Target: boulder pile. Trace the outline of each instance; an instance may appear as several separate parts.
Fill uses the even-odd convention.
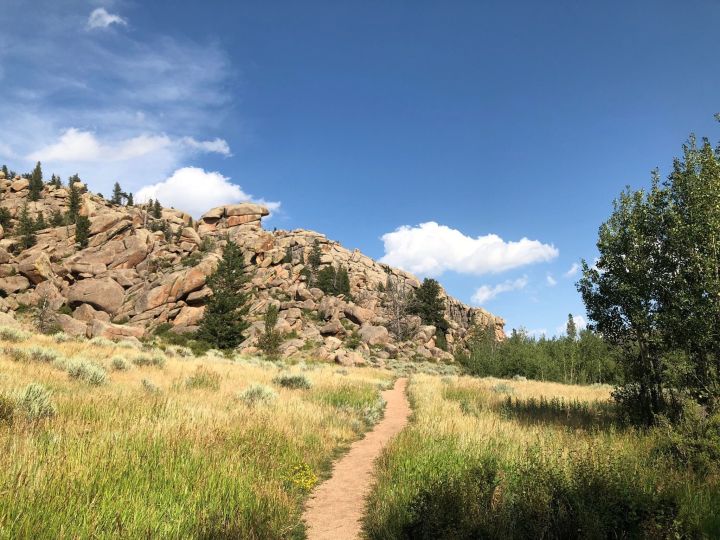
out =
[[[225,240],[230,238],[242,248],[251,278],[247,288],[251,295],[250,316],[252,323],[240,352],[256,353],[257,339],[263,329],[263,315],[272,303],[280,309],[276,329],[286,335],[280,350],[284,356],[311,356],[345,364],[360,364],[392,358],[454,361],[449,351],[463,346],[471,326],[477,325],[493,332],[498,340],[504,339],[503,320],[482,309],[469,307],[442,292],[448,322],[447,347],[440,348],[434,327],[425,325],[415,316],[406,317],[403,337],[394,332],[392,307],[388,302],[386,286],[389,282],[410,292],[421,284],[417,278],[407,272],[384,265],[356,251],[350,251],[319,233],[305,230],[264,231],[261,219],[269,214],[264,206],[247,203],[212,208],[195,223],[189,214],[173,209],[162,209],[159,220],[152,217],[149,207],[117,205],[84,190],[83,184],[74,184],[82,193],[80,213],[90,219],[88,247],[80,250],[75,244],[75,225],[56,225],[38,231],[36,245],[21,251],[18,238],[0,229],[0,312],[13,312],[23,307],[48,306],[57,313],[56,322],[68,334],[115,339],[141,339],[165,322],[177,333],[194,332],[203,315],[205,301],[212,293],[205,283],[219,261]],[[37,201],[29,201],[29,181],[16,177],[12,179],[0,178],[0,208],[6,209],[10,227],[14,228],[25,204],[31,216],[49,225],[68,211],[69,189],[46,185]],[[351,298],[327,294],[308,282],[307,262],[315,244],[321,249],[320,266],[344,267],[349,274]]]

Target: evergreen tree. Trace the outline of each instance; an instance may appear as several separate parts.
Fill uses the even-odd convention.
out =
[[[134,206],[134,202],[133,195],[132,193],[128,193],[127,196],[127,201],[126,205],[130,207]]]
[[[22,249],[26,249],[32,247],[36,242],[36,234],[35,223],[29,212],[27,202],[22,210],[18,220],[18,234],[20,238],[20,244]]]
[[[264,331],[258,340],[258,346],[265,354],[269,359],[274,360],[279,356],[279,348],[282,342],[283,337],[281,333],[274,329],[277,323],[279,310],[278,306],[273,304],[268,307],[264,317]]]
[[[421,286],[417,288],[413,297],[410,303],[410,312],[419,316],[425,324],[432,325],[439,331],[445,332],[448,328],[448,323],[444,317],[445,305],[444,301],[440,296],[441,289],[439,284],[436,280],[429,278],[425,278]]]
[[[37,214],[35,222],[35,229],[38,230],[42,230],[48,227],[45,221],[44,216],[42,212],[38,211]]]
[[[68,182],[68,187],[72,187],[74,185],[73,184],[81,182],[81,180],[78,174],[77,173],[69,177]]]
[[[67,219],[68,223],[75,223],[79,213],[81,201],[81,197],[79,189],[76,186],[76,181],[74,181],[69,183],[69,193],[68,202]]]
[[[52,212],[50,222],[52,227],[58,227],[64,225],[64,219],[62,214],[59,209],[56,209]]]
[[[312,247],[309,255],[307,261],[313,273],[317,272],[318,269],[321,263],[322,252],[318,241],[315,240]]]
[[[4,174],[6,179],[10,179],[10,172],[5,164],[4,163],[1,169]]]
[[[233,241],[228,241],[223,250],[223,256],[216,269],[208,278],[207,283],[214,294],[207,300],[204,316],[200,323],[197,333],[197,338],[208,343],[214,347],[225,350],[237,347],[244,339],[243,334],[250,324],[245,320],[249,309],[248,294],[243,292],[243,287],[248,281],[245,271],[244,259],[240,248]]]
[[[50,185],[54,186],[57,188],[61,188],[62,186],[62,181],[60,177],[60,176],[53,174],[51,178]]]
[[[155,219],[160,219],[162,216],[162,207],[158,199],[156,199],[153,205],[152,210],[152,214]]]
[[[29,182],[29,199],[32,201],[37,201],[44,186],[43,181],[41,163],[38,161],[30,177]]]
[[[2,226],[6,233],[9,231],[11,224],[11,215],[8,209],[4,207],[0,207],[0,226]]]
[[[80,215],[76,217],[75,226],[75,241],[77,246],[81,249],[85,249],[88,245],[90,229],[90,221],[88,217]]]
[[[348,271],[342,264],[337,271],[336,276],[336,295],[343,295],[347,299],[351,300],[352,298],[350,287],[350,281]]]
[[[317,272],[315,281],[318,288],[327,294],[335,295],[337,293],[336,284],[336,271],[333,265],[328,265]]]
[[[124,194],[119,183],[115,182],[114,184],[112,196],[110,200],[111,203],[117,205],[121,205],[123,200]]]
[[[572,314],[568,314],[568,320],[566,326],[566,333],[568,338],[573,341],[577,338],[577,330],[575,322]]]

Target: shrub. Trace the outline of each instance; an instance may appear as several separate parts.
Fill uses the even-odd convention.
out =
[[[115,347],[116,343],[106,338],[101,337],[97,336],[89,340],[89,344],[101,347]]]
[[[295,374],[281,374],[273,379],[273,383],[285,388],[294,389],[311,389],[311,382],[303,375]]]
[[[75,359],[68,364],[67,371],[71,378],[78,379],[93,385],[103,385],[106,381],[107,375],[105,369],[98,365],[85,360]]]
[[[267,404],[273,401],[277,398],[277,393],[271,388],[265,385],[255,383],[248,386],[245,390],[238,394],[238,399],[242,401],[249,406],[252,406],[258,404]]]
[[[139,349],[141,346],[138,342],[129,340],[121,340],[113,344],[118,348],[131,349]]]
[[[75,339],[74,337],[64,332],[58,332],[53,335],[54,342],[59,343],[63,343],[71,341]]]
[[[52,349],[40,347],[31,347],[26,350],[25,354],[32,360],[47,363],[52,363],[60,358],[61,355],[59,353]]]
[[[13,397],[2,393],[0,393],[0,424],[5,423],[12,423],[17,406],[16,401]]]
[[[29,420],[34,421],[54,416],[57,411],[56,407],[52,401],[50,392],[42,385],[35,383],[30,383],[19,395],[17,401],[17,409]]]
[[[203,366],[199,366],[196,370],[194,374],[187,379],[186,384],[188,388],[195,389],[208,388],[206,389],[218,390],[220,387],[221,377],[218,373]]]
[[[498,383],[492,387],[492,391],[499,394],[514,395],[515,391],[514,387],[506,383]]]
[[[286,481],[290,488],[294,488],[306,493],[310,492],[317,482],[318,479],[308,464],[303,463],[293,467],[291,473],[287,476]]]
[[[26,350],[21,348],[15,347],[4,347],[2,352],[6,355],[12,360],[16,362],[23,362],[29,360]]]
[[[147,379],[143,379],[142,381],[142,385],[145,391],[149,393],[155,394],[160,392],[160,388],[151,381],[152,380]]]
[[[20,329],[12,327],[0,327],[0,340],[3,340],[13,342],[19,342],[24,341],[30,338],[30,334]]]
[[[132,361],[135,365],[143,367],[144,366],[153,366],[163,368],[166,362],[166,358],[165,355],[159,352],[157,352],[151,355],[147,354],[141,354],[134,357]]]
[[[111,359],[111,366],[113,370],[120,371],[126,371],[130,369],[131,365],[126,359],[120,356],[116,356]]]

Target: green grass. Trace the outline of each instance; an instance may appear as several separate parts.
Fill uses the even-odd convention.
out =
[[[591,388],[512,382],[518,394],[517,399],[492,390],[499,383],[462,378],[455,383],[421,375],[413,377],[409,394],[415,410],[412,423],[385,450],[378,463],[377,483],[369,500],[365,524],[366,535],[371,539],[572,538],[711,538],[720,536],[720,520],[716,517],[720,490],[720,476],[717,466],[700,474],[654,451],[662,435],[656,431],[640,432],[597,419],[611,417],[611,404]]]

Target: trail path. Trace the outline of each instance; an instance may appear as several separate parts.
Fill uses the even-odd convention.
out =
[[[331,477],[315,489],[307,505],[303,518],[307,526],[307,536],[309,540],[353,540],[359,538],[366,497],[369,493],[372,485],[374,461],[391,438],[401,431],[407,423],[411,410],[405,394],[407,379],[399,379],[391,390],[382,392],[386,405],[384,417],[364,438],[354,443],[347,454],[335,463]]]

